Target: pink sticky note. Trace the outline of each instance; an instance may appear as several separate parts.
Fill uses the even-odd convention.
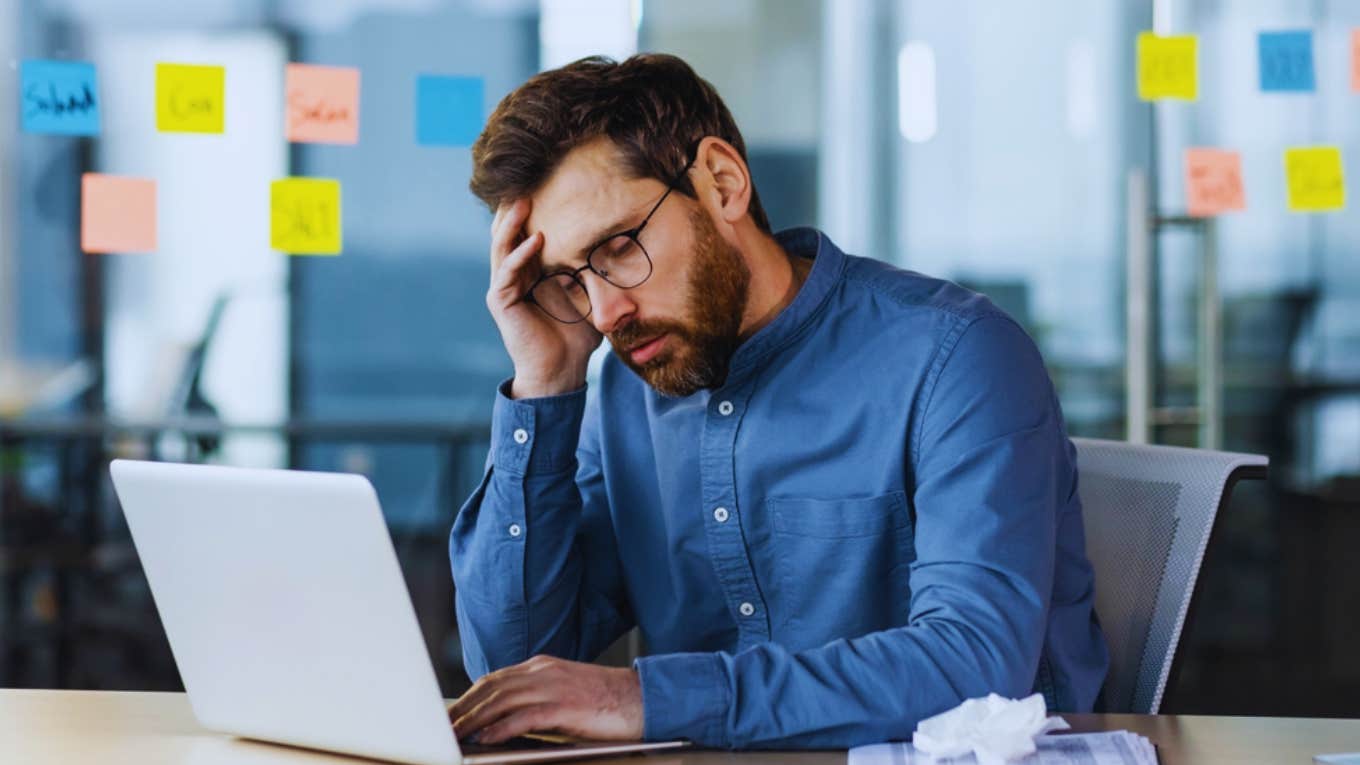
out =
[[[1205,148],[1188,148],[1185,153],[1187,209],[1189,215],[1199,217],[1211,216],[1234,210],[1243,210],[1247,207],[1241,169],[1240,152]]]
[[[286,139],[292,142],[313,142],[339,144],[356,144],[358,139],[359,103],[359,70],[355,68],[321,66],[301,64],[288,64],[286,70]]]
[[[1351,85],[1354,92],[1360,93],[1360,28],[1352,29],[1351,46]]]
[[[157,247],[156,202],[156,184],[154,180],[120,176],[86,173],[82,177],[81,249],[88,253],[153,253]]]

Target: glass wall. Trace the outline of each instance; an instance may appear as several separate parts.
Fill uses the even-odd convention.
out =
[[[16,119],[0,126],[0,561],[0,685],[173,688],[178,683],[104,473],[108,457],[122,455],[360,472],[372,477],[382,499],[446,693],[463,685],[444,541],[458,503],[481,473],[494,386],[511,368],[484,306],[490,214],[468,193],[469,150],[418,142],[414,85],[419,74],[480,77],[483,113],[532,73],[593,52],[663,51],[683,56],[722,93],[747,138],[752,173],[776,228],[816,224],[847,250],[959,282],[988,294],[1027,328],[1043,349],[1073,435],[1211,446],[1271,455],[1271,480],[1239,488],[1224,515],[1186,644],[1189,662],[1166,704],[1174,711],[1359,714],[1360,667],[1342,638],[1357,628],[1347,563],[1360,535],[1360,215],[1287,211],[1281,153],[1290,145],[1339,145],[1353,186],[1360,173],[1360,97],[1351,91],[1346,55],[1360,7],[1346,0],[1309,2],[878,0],[214,0],[209,2],[36,0],[0,5],[3,102],[21,103],[20,63],[35,59],[91,61],[98,69],[103,130],[92,138],[25,133]],[[82,173],[150,176],[159,183],[159,248],[151,255],[87,255],[80,250]],[[287,62],[356,67],[362,76],[357,145],[289,143],[282,132]],[[343,187],[343,250],[339,257],[285,257],[269,246],[268,183],[283,176],[335,178]],[[227,67],[228,130],[216,138],[158,133],[154,121],[154,63],[173,59]],[[1135,37],[1143,30],[1199,36],[1200,99],[1187,103],[1139,101],[1135,88]],[[1186,217],[1183,154],[1198,145],[1241,152],[1248,209],[1206,220]],[[1257,83],[1256,34],[1273,29],[1312,29],[1319,81],[1311,94],[1264,94]],[[1147,231],[1149,344],[1131,343],[1129,264],[1142,232]],[[1146,396],[1131,372],[1147,361]]]

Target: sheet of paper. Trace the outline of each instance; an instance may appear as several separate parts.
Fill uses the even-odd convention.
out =
[[[1137,88],[1139,98],[1146,101],[1168,99],[1198,100],[1198,82],[1197,37],[1192,35],[1172,36],[1159,36],[1151,32],[1142,32],[1137,39]]]
[[[481,132],[484,121],[484,83],[481,78],[428,75],[418,75],[416,87],[417,142],[422,145],[471,146]]]
[[[342,245],[341,187],[338,180],[317,178],[284,178],[271,183],[271,248],[288,253],[300,255],[339,255]]]
[[[20,108],[22,128],[25,132],[92,136],[100,133],[100,117],[96,70],[92,63],[72,61],[26,60],[20,64]]]
[[[1247,208],[1241,166],[1240,152],[1207,148],[1187,148],[1185,154],[1187,211],[1190,216],[1204,217]]]
[[[1147,738],[1125,731],[1110,731],[1098,733],[1045,735],[1036,738],[1036,752],[1014,763],[1014,765],[1157,765],[1158,761],[1154,747]],[[925,754],[917,753],[909,742],[895,742],[850,748],[846,765],[936,765],[943,762]],[[948,758],[948,765],[976,765],[977,761],[973,755]]]
[[[1261,32],[1258,36],[1258,57],[1260,90],[1267,92],[1310,92],[1316,90],[1312,32],[1307,30]]]
[[[151,253],[157,249],[156,201],[156,182],[150,179],[90,173],[82,175],[81,234],[81,249],[88,253]]]
[[[357,68],[321,66],[302,64],[287,64],[285,82],[286,101],[285,132],[287,141],[340,144],[354,144],[358,142],[360,74]]]
[[[1345,187],[1341,149],[1333,146],[1287,148],[1284,155],[1289,210],[1297,212],[1323,212],[1340,210],[1345,207]]]
[[[220,66],[156,63],[155,73],[157,130],[164,132],[222,133],[225,129],[225,68]]]

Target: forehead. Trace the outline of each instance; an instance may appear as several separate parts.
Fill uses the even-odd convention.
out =
[[[543,185],[531,197],[531,211],[525,225],[528,235],[541,231],[544,236],[543,261],[561,264],[580,260],[581,250],[614,230],[611,226],[626,228],[637,223],[629,217],[645,214],[647,205],[660,190],[658,181],[648,178],[629,178],[616,147],[605,138],[575,148],[569,152]]]

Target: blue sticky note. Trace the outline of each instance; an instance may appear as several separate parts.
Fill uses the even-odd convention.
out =
[[[20,72],[19,106],[22,128],[25,132],[69,135],[98,135],[100,131],[99,101],[95,65],[86,62],[39,60],[22,61]]]
[[[1258,35],[1258,49],[1260,89],[1269,92],[1310,92],[1316,89],[1313,49],[1313,33],[1307,30],[1263,32]]]
[[[418,75],[416,87],[416,118],[417,142],[422,145],[472,146],[483,127],[484,84],[482,78],[429,75]]]

